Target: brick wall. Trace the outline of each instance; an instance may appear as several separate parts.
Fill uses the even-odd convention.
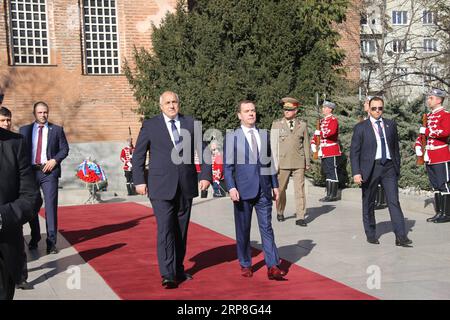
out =
[[[347,12],[347,17],[345,23],[337,26],[337,29],[342,37],[338,43],[339,47],[345,50],[346,54],[346,58],[343,65],[346,71],[348,79],[357,82],[360,80],[360,16],[359,12],[360,0],[351,0],[351,4]]]
[[[48,12],[51,61],[51,66],[8,66],[7,34],[5,16],[6,0],[2,0],[0,8],[0,88],[5,94],[4,105],[13,111],[13,124],[16,129],[20,126],[33,121],[32,104],[39,100],[46,101],[50,107],[50,121],[64,126],[70,142],[107,141],[125,140],[128,136],[129,125],[135,138],[140,128],[140,116],[133,111],[137,105],[125,76],[98,76],[82,75],[82,38],[78,0],[48,0]],[[131,58],[133,46],[151,48],[151,21],[158,23],[166,11],[175,7],[177,1],[157,0],[135,0],[131,1],[117,0],[117,8],[120,50],[121,58]]]

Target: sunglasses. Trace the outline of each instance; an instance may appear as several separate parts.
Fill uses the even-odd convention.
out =
[[[378,111],[376,110],[380,111],[383,111],[383,107],[371,107],[371,111]]]

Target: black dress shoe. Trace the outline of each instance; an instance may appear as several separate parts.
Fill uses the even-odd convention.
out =
[[[435,223],[441,223],[450,222],[450,216],[442,213],[443,214],[441,214],[434,220],[432,221]]]
[[[277,214],[277,219],[280,223],[281,222],[285,221],[285,218],[283,214],[280,214],[282,215]]]
[[[396,246],[409,247],[410,247],[410,246],[413,242],[409,238],[405,237],[406,238],[396,238],[396,243],[395,241]]]
[[[47,247],[47,254],[55,254],[59,253],[59,250],[57,249],[55,245]]]
[[[380,244],[379,240],[375,238],[367,238],[367,242],[371,244]]]
[[[307,224],[304,219],[300,219],[296,220],[296,225],[304,227],[308,226],[307,225]]]
[[[176,281],[171,279],[163,278],[162,282],[162,286],[166,289],[173,289],[178,287],[178,285]]]
[[[439,212],[437,213],[432,217],[426,219],[427,222],[433,222],[438,218],[440,217],[441,213],[442,212]]]
[[[29,290],[35,289],[34,288],[34,286],[26,281],[27,280],[24,280],[18,284],[15,285],[16,289]]]

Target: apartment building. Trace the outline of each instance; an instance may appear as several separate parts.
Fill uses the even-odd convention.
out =
[[[395,98],[411,100],[421,97],[424,91],[433,86],[438,86],[445,90],[440,79],[449,79],[448,65],[444,58],[446,51],[448,55],[448,33],[442,31],[439,21],[440,14],[436,9],[437,1],[421,0],[416,1],[396,0],[379,1],[363,1],[361,7],[361,88],[364,93],[375,94],[383,94],[390,98]]]

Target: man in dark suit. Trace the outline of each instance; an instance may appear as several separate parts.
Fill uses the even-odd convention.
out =
[[[396,246],[409,246],[412,242],[407,236],[403,213],[400,206],[398,194],[398,180],[400,172],[400,158],[397,126],[395,122],[388,119],[382,118],[384,103],[383,99],[379,97],[374,97],[370,100],[369,119],[359,123],[354,127],[351,145],[350,157],[354,182],[362,187],[363,224],[368,242],[372,244],[379,244],[376,234],[376,224],[374,212],[375,198],[378,184],[382,185],[386,193],[386,199],[396,239]]]
[[[185,257],[188,226],[190,217],[193,198],[198,196],[198,188],[206,191],[212,180],[212,173],[210,156],[202,163],[203,148],[201,136],[201,129],[198,122],[191,117],[179,113],[180,104],[177,94],[167,90],[160,97],[160,108],[162,113],[150,119],[144,121],[138,137],[132,161],[133,184],[135,184],[137,193],[143,195],[147,194],[150,199],[157,222],[158,233],[157,238],[158,243],[157,247],[159,270],[162,277],[162,285],[167,289],[177,288],[180,281],[193,278],[185,272],[183,262]],[[199,183],[194,162],[194,154],[195,150],[200,157],[201,169]],[[145,178],[145,164],[147,152],[149,153],[148,179]]]
[[[27,155],[26,145],[22,136],[0,128],[0,239],[0,300],[8,299],[12,299],[14,295],[15,285],[21,281],[24,259],[23,260],[24,244],[24,240],[21,226],[37,214],[35,208],[43,203],[33,174],[31,170]]]
[[[279,188],[276,171],[272,160],[269,133],[265,130],[260,130],[255,127],[256,119],[256,107],[253,101],[245,100],[238,103],[237,114],[241,122],[241,127],[232,132],[227,134],[224,149],[225,156],[224,165],[224,173],[226,185],[234,205],[234,211],[238,259],[241,267],[241,275],[250,278],[253,274],[251,257],[250,236],[251,218],[254,207],[256,211],[266,264],[268,268],[268,278],[272,280],[282,280],[285,274],[278,266],[280,260],[275,242],[274,235],[271,223],[272,217],[272,197],[276,202],[279,197]]]
[[[0,128],[2,128],[6,130],[11,131],[12,121],[12,115],[11,111],[7,108],[3,106],[1,107],[0,108]],[[22,278],[20,282],[16,284],[16,288],[26,290],[33,289],[33,286],[29,283],[27,282],[28,276],[27,261],[27,257],[25,251],[23,253],[23,262],[24,260],[23,267]],[[39,209],[42,203],[38,205]]]
[[[47,243],[47,254],[55,254],[59,252],[56,247],[57,237],[57,218],[58,196],[58,180],[61,175],[61,162],[68,156],[69,150],[69,146],[64,131],[63,127],[48,122],[49,106],[44,102],[41,101],[34,104],[33,109],[33,114],[35,118],[35,122],[20,128],[19,132],[25,137],[29,150],[28,154],[31,165],[44,196],[47,234],[46,245]],[[39,218],[37,215],[30,221],[31,235],[31,239],[29,245],[30,250],[36,249],[41,238],[40,233]]]

